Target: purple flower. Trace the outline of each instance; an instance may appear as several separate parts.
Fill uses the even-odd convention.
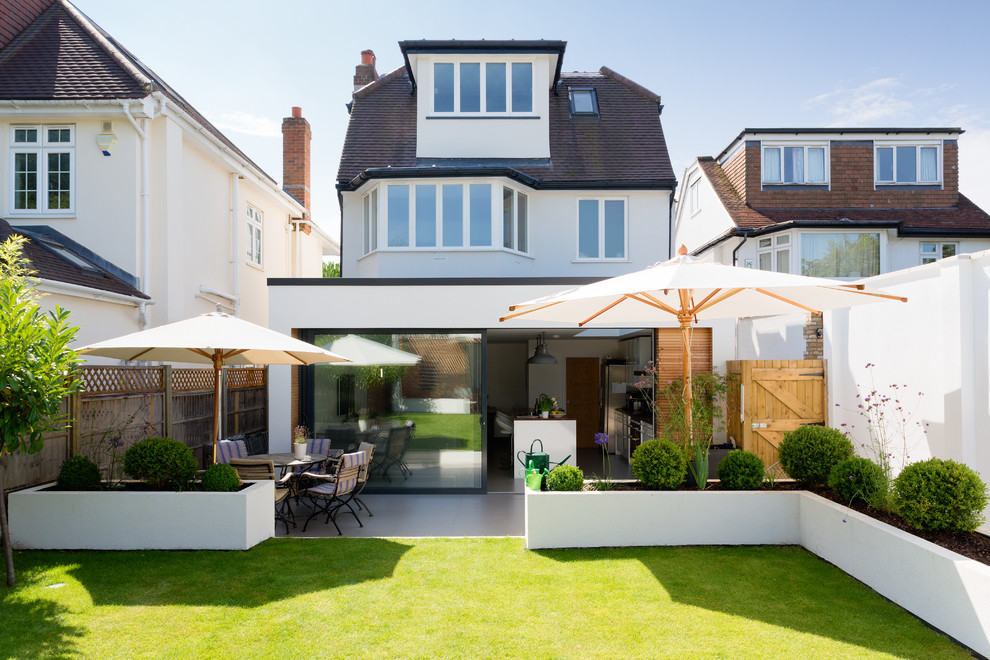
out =
[[[600,433],[595,433],[595,442],[598,446],[603,447],[608,443],[609,437],[608,433]]]

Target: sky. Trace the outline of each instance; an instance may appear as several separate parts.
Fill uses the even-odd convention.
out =
[[[403,65],[398,41],[408,39],[551,39],[567,41],[563,71],[595,71],[605,65],[660,95],[664,106],[661,120],[677,179],[697,156],[716,156],[745,128],[784,127],[960,127],[960,191],[990,212],[990,38],[990,1],[943,0],[936,5],[910,0],[837,0],[828,3],[722,0],[501,1],[496,3],[428,0],[418,2],[307,0],[277,3],[254,0],[171,0],[154,4],[119,0],[73,0],[77,7],[138,57],[220,129],[269,175],[281,183],[281,120],[299,105],[312,128],[312,216],[329,235],[339,239],[339,210],[334,185],[347,124],[353,74],[363,49],[373,49],[382,75]]]

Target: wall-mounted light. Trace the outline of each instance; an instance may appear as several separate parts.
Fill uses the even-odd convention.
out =
[[[104,156],[110,156],[117,143],[117,138],[115,134],[111,133],[102,133],[97,135],[96,142]]]

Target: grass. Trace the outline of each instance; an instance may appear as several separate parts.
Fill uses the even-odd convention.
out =
[[[396,424],[403,424],[408,420],[415,422],[415,434],[409,449],[414,451],[463,450],[480,451],[482,434],[477,414],[400,413],[388,416]]]
[[[18,552],[19,587],[0,591],[0,655],[7,658],[70,657],[104,658],[419,657],[660,658],[699,657],[964,658],[967,652],[843,573],[797,547],[640,548],[527,552],[521,539],[280,539],[270,540],[247,552]]]

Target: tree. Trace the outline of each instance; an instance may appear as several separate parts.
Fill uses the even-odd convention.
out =
[[[330,278],[341,278],[341,265],[337,262],[327,261],[323,263],[323,277]]]
[[[30,264],[23,251],[26,238],[14,235],[0,245],[0,534],[4,548],[8,586],[14,586],[14,568],[3,485],[6,456],[15,453],[35,453],[43,448],[43,434],[66,427],[68,419],[59,413],[60,403],[64,396],[79,389],[80,383],[76,369],[79,360],[77,352],[68,347],[78,329],[69,325],[69,312],[58,307],[52,312],[44,312],[38,301],[40,296],[34,288]]]

